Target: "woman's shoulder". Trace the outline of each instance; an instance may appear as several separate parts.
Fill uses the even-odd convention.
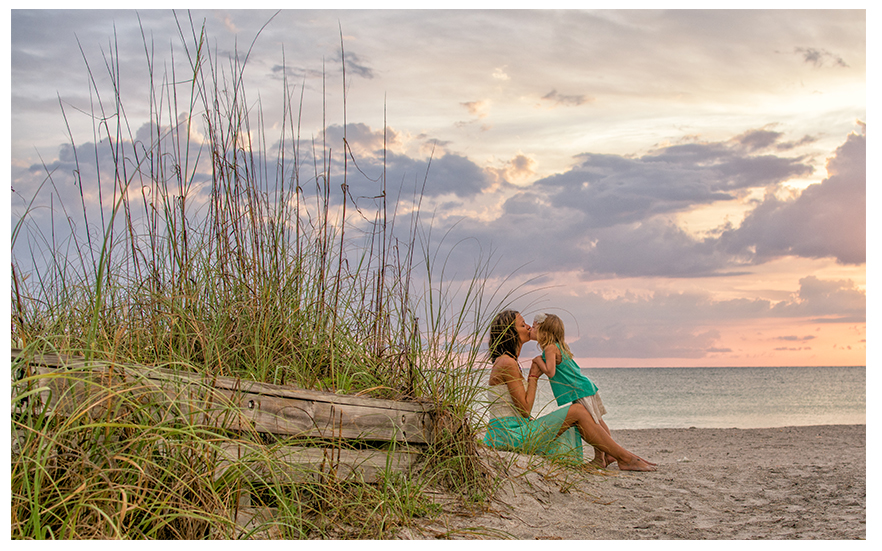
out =
[[[493,365],[494,368],[499,367],[506,367],[517,366],[519,365],[516,359],[511,356],[507,354],[503,354],[505,355],[500,356],[494,360]]]
[[[491,371],[490,384],[496,384],[505,383],[514,378],[522,378],[519,364],[515,359],[508,355],[504,355],[497,358],[494,362]]]

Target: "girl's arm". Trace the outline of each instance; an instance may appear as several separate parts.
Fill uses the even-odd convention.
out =
[[[556,365],[560,364],[559,352],[557,348],[554,344],[549,344],[544,348],[545,358],[545,366],[544,373],[550,378],[554,377],[556,370]]]

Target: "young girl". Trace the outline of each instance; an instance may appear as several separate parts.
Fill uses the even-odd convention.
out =
[[[537,341],[543,353],[533,359],[533,364],[548,377],[558,406],[573,403],[580,403],[586,408],[597,424],[601,426],[606,433],[610,435],[610,430],[602,418],[606,411],[598,393],[598,388],[593,382],[582,374],[580,368],[573,359],[571,351],[565,341],[564,325],[561,319],[553,314],[540,314],[534,317],[530,338]],[[617,460],[595,447],[595,459],[591,462],[604,468]]]

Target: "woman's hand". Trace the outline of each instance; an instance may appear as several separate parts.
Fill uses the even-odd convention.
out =
[[[545,373],[545,363],[542,361],[541,356],[536,356],[538,357],[533,358],[531,366],[528,377],[538,379],[541,375]]]

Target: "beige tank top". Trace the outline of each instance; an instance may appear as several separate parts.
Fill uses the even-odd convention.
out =
[[[489,404],[488,410],[490,418],[521,417],[515,407],[510,392],[506,383],[489,386],[487,390],[487,400]]]

